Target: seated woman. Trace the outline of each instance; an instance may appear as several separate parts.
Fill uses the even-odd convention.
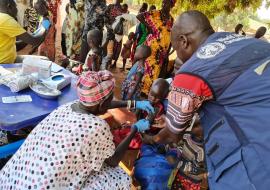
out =
[[[113,98],[113,91],[115,83],[111,73],[108,71],[101,71],[99,72],[88,72],[83,74],[78,81],[77,88],[79,100],[74,101],[60,107],[54,111],[48,116],[31,132],[26,141],[0,172],[0,189],[92,189],[109,190],[130,189],[130,179],[121,169],[116,167],[122,158],[131,140],[137,131],[143,131],[149,129],[149,122],[145,120],[141,120],[134,124],[130,133],[115,150],[113,139],[108,123],[97,116],[106,112]]]

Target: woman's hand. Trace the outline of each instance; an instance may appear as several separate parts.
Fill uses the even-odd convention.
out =
[[[150,103],[149,101],[136,101],[136,109],[138,109],[146,111],[149,113],[150,113],[154,114],[155,112],[154,108],[153,107]]]
[[[141,120],[140,120],[133,125],[132,128],[138,129],[136,130],[139,132],[143,132],[149,129],[150,127],[150,122],[148,120],[144,119],[143,119]]]

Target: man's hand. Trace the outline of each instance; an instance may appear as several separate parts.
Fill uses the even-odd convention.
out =
[[[136,109],[138,109],[146,111],[149,113],[150,113],[154,114],[155,112],[154,108],[153,107],[150,103],[149,101],[136,101]]]

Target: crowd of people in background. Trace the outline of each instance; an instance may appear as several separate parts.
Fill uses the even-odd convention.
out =
[[[183,72],[178,71],[185,61],[193,60],[195,64],[198,59],[205,60],[216,56],[226,49],[219,41],[211,43],[204,49],[195,53],[208,37],[210,41],[215,33],[206,16],[197,11],[186,12],[175,22],[171,12],[177,0],[162,0],[161,8],[143,3],[136,16],[130,13],[128,5],[121,0],[116,0],[108,6],[105,0],[70,0],[65,8],[66,15],[61,31],[61,44],[63,59],[58,63],[78,76],[77,92],[79,100],[62,106],[53,112],[34,128],[19,151],[12,157],[0,172],[0,189],[70,189],[129,190],[133,179],[117,166],[128,148],[139,149],[140,153],[134,166],[134,180],[144,189],[199,190],[208,178],[207,174],[210,169],[206,167],[204,135],[197,112],[206,101],[215,101],[215,96],[226,89],[214,84],[214,91],[209,85],[218,81],[215,76],[207,75],[208,81],[199,76],[207,69],[194,64],[194,68],[183,67]],[[23,60],[15,53],[28,44],[32,45],[29,55],[34,54],[45,57],[54,62],[56,58],[56,26],[61,0],[0,0],[0,64],[18,63]],[[129,126],[124,126],[116,132],[111,132],[107,123],[97,116],[114,107],[125,107],[136,114],[137,122]],[[122,70],[128,73],[121,85],[121,101],[115,102],[113,92],[115,85],[114,77],[108,70],[115,68],[121,54],[123,64]],[[226,45],[243,40],[249,40],[242,24],[238,24],[235,29]],[[266,27],[259,27],[253,37],[265,41]],[[10,142],[5,131],[0,131],[0,146]],[[206,153],[208,157],[222,146],[217,143]],[[175,50],[178,58],[171,62],[168,58]],[[225,77],[219,69],[215,74]],[[127,61],[131,61],[131,68],[127,68]],[[135,25],[135,32],[128,31]],[[127,40],[123,42],[123,35],[127,35]],[[221,163],[216,157],[217,166]],[[223,36],[223,42],[228,40]],[[209,183],[213,187],[217,184]]]

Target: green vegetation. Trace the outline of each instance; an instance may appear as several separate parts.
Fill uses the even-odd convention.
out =
[[[242,10],[249,8],[249,11],[253,11],[260,7],[262,4],[263,0],[177,0],[175,8],[173,10],[173,14],[176,15],[183,11],[188,10],[194,9],[199,10],[206,14],[208,17],[213,18],[218,15],[224,12],[224,14],[233,13],[235,9]],[[156,1],[158,0],[126,0],[126,2],[139,5],[143,3],[143,2],[147,2],[149,4],[154,4],[160,7],[161,5],[162,0]],[[266,3],[269,7],[270,3],[270,0],[266,0]]]

